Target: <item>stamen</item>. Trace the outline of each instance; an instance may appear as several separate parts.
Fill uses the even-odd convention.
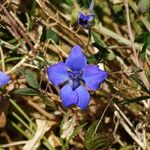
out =
[[[82,78],[81,80],[82,72],[83,71],[78,72],[80,71],[68,71],[69,77],[71,78],[70,82],[69,82],[72,87],[73,91],[74,90],[80,86],[81,84]]]

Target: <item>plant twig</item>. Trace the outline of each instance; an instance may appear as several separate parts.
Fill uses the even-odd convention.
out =
[[[144,144],[144,143],[141,142],[136,135],[132,132],[130,128],[125,122],[122,118],[120,114],[116,111],[115,112],[115,116],[119,119],[121,124],[126,131],[132,138],[132,140],[133,138],[135,142],[144,150],[146,150],[146,148]]]
[[[23,145],[27,143],[27,141],[19,141],[15,142],[12,142],[14,143],[0,145],[0,147],[5,148],[19,145]]]
[[[129,11],[128,0],[125,0],[125,4],[126,16],[127,22],[128,32],[132,47],[133,51],[133,54],[135,59],[135,63],[139,68],[143,69],[142,65],[139,60],[138,55],[136,51],[136,46],[135,48],[133,33],[132,32],[130,19],[129,15]],[[143,71],[140,73],[139,74],[144,84],[149,91],[150,86],[148,81],[146,77],[144,72]]]
[[[25,34],[23,29],[22,28],[21,26],[20,28],[20,23],[19,25],[16,19],[16,17],[15,19],[12,15],[13,13],[10,14],[4,6],[3,8],[1,4],[0,7],[2,7],[2,9],[4,13],[8,19],[8,21],[9,21],[11,26],[16,33],[17,35],[18,33],[18,32],[23,36],[26,42],[27,42],[31,49],[34,55],[36,52],[36,51],[34,47],[29,39],[29,37]],[[19,35],[18,36],[19,38]]]
[[[134,39],[131,27],[131,24],[129,15],[129,11],[128,0],[125,0],[125,3],[126,17],[128,30],[128,34],[130,39],[133,51],[133,54],[135,59],[135,63],[139,68],[140,66],[139,62],[138,57],[134,43]]]
[[[121,36],[109,29],[100,24],[96,26],[91,29],[101,35],[107,36],[117,41],[118,43],[123,44],[129,47],[132,47],[131,41]],[[135,42],[135,47],[139,50],[141,50],[142,46],[143,45],[140,45],[136,43]]]
[[[0,48],[0,53],[1,57],[2,67],[3,72],[5,72],[5,65],[3,52],[1,45]]]
[[[93,136],[96,132],[105,114],[108,108],[114,97],[112,97],[109,101],[104,110],[101,116],[101,117],[98,122],[92,135]]]
[[[51,120],[54,120],[55,119],[55,115],[49,113],[43,109],[36,103],[35,103],[31,100],[27,100],[27,103],[31,106],[37,110],[42,114]]]
[[[25,62],[29,57],[28,55],[26,56],[24,56],[23,59],[12,68],[10,69],[12,70],[7,71],[6,74],[11,74],[13,72]]]

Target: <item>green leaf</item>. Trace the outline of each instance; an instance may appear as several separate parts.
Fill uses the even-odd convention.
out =
[[[129,2],[129,5],[136,14],[137,15],[138,15],[137,8],[138,10],[136,3],[132,0],[127,1]]]
[[[127,99],[120,102],[121,105],[123,105],[137,102],[148,99],[150,98],[150,96],[139,96],[141,97],[137,97],[133,99]]]
[[[95,43],[97,43],[103,47],[107,47],[106,46],[105,42],[101,39],[101,36],[97,33],[93,31],[91,31],[91,35],[93,36]]]
[[[27,70],[26,73],[25,77],[28,84],[32,87],[36,89],[40,88],[39,87],[39,84],[35,76],[31,70]]]
[[[150,8],[150,1],[148,0],[140,0],[138,4],[138,10],[142,13],[148,12]]]
[[[145,32],[143,33],[136,38],[135,41],[139,43],[143,43],[144,44],[140,53],[140,57],[144,62],[145,58],[146,50],[149,49],[150,51],[150,32]]]
[[[65,144],[64,147],[65,150],[68,149],[69,144],[70,142],[79,132],[87,123],[85,123],[80,125],[76,128],[75,128],[73,132],[68,139]]]
[[[117,24],[121,24],[125,23],[125,17],[123,9],[124,6],[121,4],[112,5],[114,4],[110,5],[110,6],[112,9],[113,16],[112,14],[112,16],[115,22],[119,23]]]
[[[0,147],[0,150],[6,150],[4,149]]]
[[[149,46],[150,44],[150,32],[145,32],[143,33],[136,38],[135,41],[136,42],[146,44],[144,43],[148,43]]]
[[[131,76],[130,74],[130,78],[134,80],[136,83],[142,87],[144,86],[144,85],[141,79],[140,80],[137,74],[132,74]]]
[[[97,48],[99,51],[95,54],[89,57],[88,58],[88,63],[92,63],[97,64],[102,61],[102,60],[106,58],[106,57],[109,53],[109,51],[105,48],[103,47],[99,44],[95,42],[94,44],[93,42],[93,46]]]
[[[39,95],[38,91],[34,89],[28,88],[20,88],[22,89],[15,90],[14,93],[18,95],[27,96],[35,96]]]
[[[35,11],[37,7],[37,2],[35,1],[34,0],[32,4],[32,8],[30,14],[32,16],[36,15],[35,14]]]
[[[87,10],[89,8],[90,4],[91,3],[87,0],[86,1],[84,0],[80,0],[79,2],[81,6],[86,8]]]
[[[54,103],[49,97],[45,96],[42,95],[41,97],[42,101],[47,105],[45,106],[49,106],[51,110],[55,110],[56,108]]]
[[[140,53],[140,57],[143,62],[145,59],[146,50],[147,46],[147,43],[143,45],[142,50]]]
[[[70,136],[68,140],[67,141],[68,144],[79,132],[87,123],[85,123],[80,125],[76,128],[75,129],[71,135]]]
[[[111,50],[110,50],[108,55],[107,56],[107,60],[111,61],[115,60],[116,56],[114,52]]]
[[[72,133],[65,142],[65,145],[63,139],[61,138],[62,145],[63,149],[62,147],[63,150],[67,150],[69,146],[70,141],[76,136],[79,132],[87,123],[85,123],[78,126],[78,127],[74,129]],[[69,117],[69,113],[66,113],[63,118],[60,126],[60,134],[61,136],[63,132],[63,128],[62,130],[63,127],[63,124],[67,121]]]
[[[91,64],[98,64],[98,62],[95,57],[96,53],[95,55],[89,56],[88,59],[88,63]]]
[[[65,144],[63,146],[63,150],[67,150],[69,146],[70,141],[76,136],[79,132],[87,123],[85,123],[80,125],[76,128],[75,128],[73,132],[68,139],[69,140],[66,140]]]
[[[108,149],[109,146],[112,140],[112,136],[109,135],[105,132],[101,130],[100,133],[95,133],[95,129],[98,123],[98,121],[94,121],[90,126],[87,131],[85,137],[85,147],[89,150],[97,150]]]
[[[98,150],[103,149],[107,147],[107,142],[108,142],[105,136],[103,136],[99,134],[95,134],[90,140],[87,144],[86,142],[86,148],[89,150]]]
[[[150,93],[149,89],[148,91],[143,82],[138,76],[137,72],[133,73],[131,76],[130,74],[130,78],[134,80],[137,84],[141,86],[142,90],[150,94]]]
[[[126,146],[125,146],[119,149],[120,150],[133,150],[134,146],[132,145],[128,145]]]
[[[50,40],[52,40],[57,44],[59,44],[59,38],[57,34],[55,34],[57,33],[52,30],[48,29],[49,30],[43,30],[42,39],[44,41],[52,39]]]
[[[98,120],[97,120],[93,122],[88,129],[85,136],[85,140],[87,140],[91,138],[92,137],[98,122]]]
[[[18,68],[20,69],[18,69],[20,73],[24,76],[27,82],[31,87],[35,89],[39,89],[39,84],[36,77],[32,71],[30,70],[25,70]]]
[[[65,0],[65,1],[70,7],[73,3],[73,1],[71,0]]]

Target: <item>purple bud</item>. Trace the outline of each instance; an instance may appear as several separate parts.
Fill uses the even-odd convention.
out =
[[[94,25],[94,16],[95,15],[91,14],[86,15],[85,13],[81,12],[80,14],[79,12],[78,20],[78,24],[82,26],[83,28],[87,29],[92,26]]]

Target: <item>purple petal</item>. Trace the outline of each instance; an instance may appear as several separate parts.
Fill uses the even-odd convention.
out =
[[[79,14],[78,20],[79,19],[83,19],[83,21],[86,15],[82,12],[80,13]]]
[[[94,16],[93,14],[90,14],[86,16],[87,25],[85,25],[85,27],[87,30],[90,26],[91,27],[95,25]]]
[[[69,77],[66,64],[62,62],[55,64],[49,67],[48,68],[47,73],[48,71],[48,76],[50,83],[51,81],[54,86],[58,86],[58,85],[63,83],[65,81],[69,79]]]
[[[65,85],[62,89],[61,87],[60,94],[62,101],[62,103],[64,107],[71,107],[69,106],[74,105],[78,103],[78,97],[77,92],[72,90],[71,86],[69,84]]]
[[[94,0],[92,0],[90,5],[89,10],[91,12],[93,12],[94,4]]]
[[[81,12],[80,14],[79,12],[78,23],[78,24],[84,27],[85,28],[89,27],[88,26],[88,19],[86,14],[85,16],[85,14]]]
[[[104,71],[100,69],[99,68],[97,65],[87,65],[84,69],[83,71],[82,78],[85,82],[86,85],[92,90],[96,90],[98,89],[100,84],[106,79],[108,75],[107,72]]]
[[[94,15],[92,14],[90,14],[86,16],[87,23],[88,21],[89,23],[89,21],[94,19]]]
[[[81,85],[81,86],[78,87],[75,91],[77,92],[79,99],[78,103],[76,105],[82,109],[83,110],[85,110],[86,109],[88,105],[90,100],[90,96],[89,93],[85,87]]]
[[[9,76],[8,76],[4,73],[0,71],[0,87],[6,85],[9,81],[10,80]]]
[[[94,17],[94,15],[92,14],[90,14],[86,16],[86,20],[88,21],[93,19]]]
[[[66,65],[72,70],[75,71],[79,71],[83,69],[81,68],[84,68],[86,66],[87,62],[87,60],[85,56],[82,51],[81,47],[78,45],[76,46],[75,46],[72,48],[70,56],[68,57],[66,61]]]
[[[78,20],[78,24],[84,27],[87,26],[88,26],[88,21],[87,21],[85,16],[83,17],[79,17]]]
[[[94,25],[95,24],[94,19],[94,15],[95,14],[91,13],[87,15],[82,12],[80,14],[79,12],[78,20],[78,24],[85,28],[85,29],[89,29],[87,28],[90,27]]]

